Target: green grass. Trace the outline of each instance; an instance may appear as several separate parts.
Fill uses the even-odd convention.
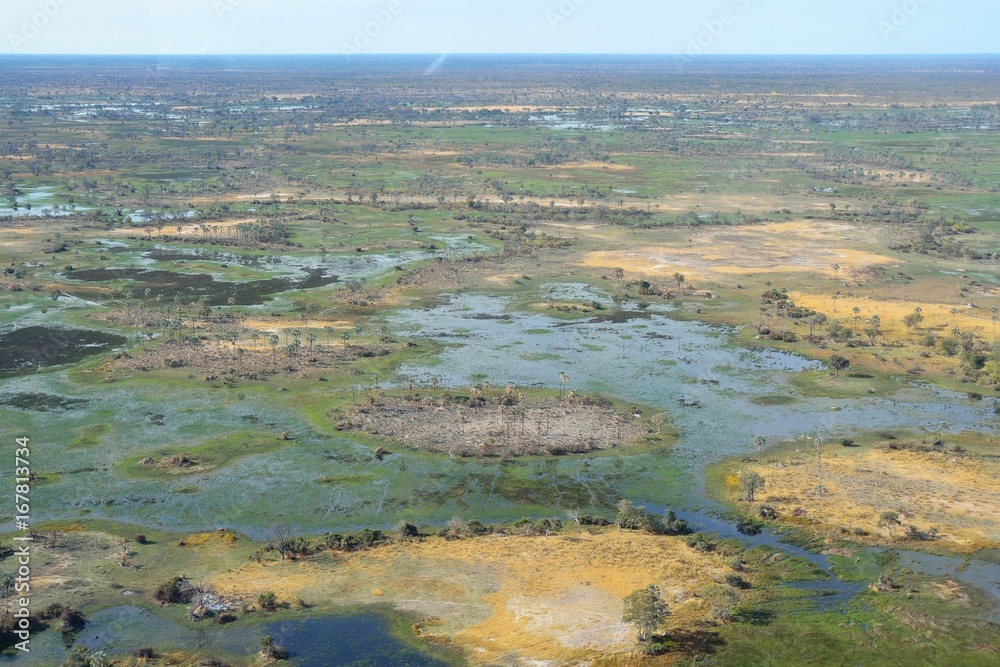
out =
[[[172,479],[219,468],[230,464],[241,458],[269,453],[292,443],[278,439],[278,434],[264,434],[249,431],[232,433],[228,435],[192,444],[182,443],[127,458],[118,465],[119,474],[129,478],[154,479]],[[147,456],[159,464],[161,459],[182,454],[197,458],[199,465],[189,472],[184,468],[166,468],[158,466],[143,466],[138,463]]]
[[[835,398],[859,398],[867,396],[871,396],[884,398],[890,396],[900,388],[900,383],[890,378],[859,372],[843,373],[839,375],[832,375],[827,371],[807,371],[791,376],[789,382],[802,396],[817,396]]]
[[[101,423],[86,426],[82,428],[80,436],[72,440],[70,444],[71,447],[91,447],[97,445],[100,441],[102,436],[108,433],[110,428],[108,424]]]

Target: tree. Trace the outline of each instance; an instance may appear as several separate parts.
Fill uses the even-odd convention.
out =
[[[559,372],[557,376],[558,380],[560,384],[560,395],[559,397],[562,401],[563,393],[565,387],[568,382],[568,376],[563,372]]]
[[[824,325],[828,320],[827,316],[822,313],[817,313],[807,318],[807,323],[809,327],[809,334],[812,338],[816,327]]]
[[[639,507],[630,501],[622,499],[618,502],[617,507],[618,513],[616,519],[616,524],[619,530],[623,528],[630,529],[636,529],[641,527],[647,514],[645,508]]]
[[[751,470],[745,470],[740,473],[739,482],[741,490],[744,500],[751,503],[755,501],[756,494],[765,488],[765,480],[758,472]]]
[[[636,590],[625,598],[622,620],[636,627],[639,641],[645,642],[650,640],[653,632],[661,626],[670,614],[667,604],[657,586],[651,583],[645,588]]]
[[[914,311],[913,313],[908,314],[903,317],[903,322],[907,329],[913,328],[917,328],[918,326],[924,319],[922,313],[918,311]]]
[[[673,277],[676,282],[679,290],[684,282],[685,282],[686,278],[684,275],[678,272],[673,273]]]
[[[291,529],[288,525],[281,523],[274,523],[269,527],[266,535],[268,547],[278,552],[281,556],[281,560],[285,560],[290,552],[294,542],[292,535]]]
[[[859,307],[855,306],[852,310],[854,316],[855,328],[855,333],[857,333],[858,323],[860,316],[861,311]]]
[[[834,354],[830,358],[827,363],[831,370],[833,370],[835,375],[838,375],[840,372],[849,368],[851,364],[850,360],[843,356]]]
[[[756,450],[759,454],[766,445],[766,438],[762,435],[754,435],[753,441],[753,445]]]

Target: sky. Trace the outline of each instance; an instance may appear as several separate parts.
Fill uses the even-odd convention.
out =
[[[1000,4],[995,0],[307,0],[3,0],[0,9],[0,53],[73,54],[257,54],[426,53],[763,54],[879,54],[1000,53]]]

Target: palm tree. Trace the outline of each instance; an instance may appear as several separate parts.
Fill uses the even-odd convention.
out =
[[[269,343],[272,349],[272,356],[273,360],[276,360],[276,350],[281,338],[276,334],[272,334],[269,338]]]
[[[859,307],[855,306],[852,310],[854,316],[855,326],[855,334],[857,334],[858,322],[860,315],[861,311]]]
[[[332,326],[327,325],[323,327],[323,330],[326,335],[326,344],[328,348],[330,345],[330,337],[334,330]]]
[[[766,438],[762,435],[755,435],[753,439],[753,445],[756,450],[759,454],[765,445],[766,447]]]
[[[350,338],[350,334],[348,331],[344,331],[343,333],[342,331],[341,337],[344,342],[344,348],[346,349],[348,346],[348,342]]]
[[[559,372],[557,376],[558,380],[560,384],[560,395],[559,397],[561,401],[563,397],[563,393],[565,386],[568,382],[568,376],[563,372]]]
[[[317,339],[317,336],[313,331],[308,332],[306,337],[307,339],[310,350],[314,345]]]
[[[686,278],[684,275],[676,271],[673,275],[674,280],[677,282],[678,289],[680,289],[683,283],[685,282]]]

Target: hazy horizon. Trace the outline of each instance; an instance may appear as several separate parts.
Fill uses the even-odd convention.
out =
[[[677,0],[634,0],[612,3],[602,0],[507,0],[503,2],[465,2],[455,0],[200,0],[11,0],[0,12],[0,53],[51,55],[336,55],[340,54],[405,55],[452,54],[513,55],[985,55],[1000,52],[1000,43],[992,26],[1000,24],[1000,6],[980,0],[818,0],[808,5],[787,0],[714,0],[693,5]]]

